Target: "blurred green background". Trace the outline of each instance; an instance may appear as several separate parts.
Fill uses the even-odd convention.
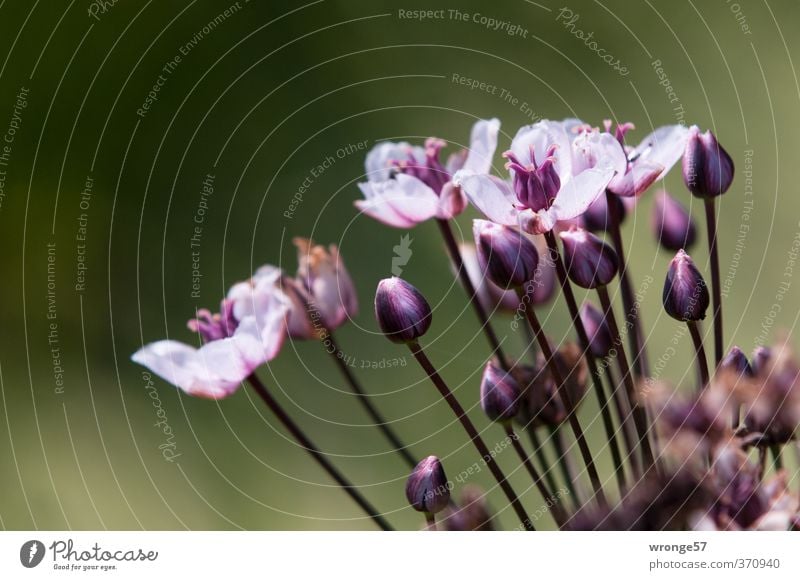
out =
[[[295,444],[247,389],[219,403],[190,399],[160,379],[152,390],[129,356],[144,343],[164,337],[194,341],[184,324],[197,307],[215,307],[228,286],[268,261],[295,271],[294,235],[338,244],[359,290],[361,314],[338,333],[342,347],[360,363],[402,358],[403,367],[355,369],[377,404],[419,456],[438,454],[452,478],[475,461],[477,455],[406,351],[377,335],[371,305],[376,282],[391,273],[393,250],[404,233],[358,215],[353,206],[363,174],[364,150],[336,157],[339,148],[386,139],[418,140],[433,134],[464,146],[474,119],[496,116],[504,123],[495,168],[515,131],[532,117],[633,120],[632,143],[658,125],[683,121],[714,130],[737,164],[737,177],[720,210],[721,268],[731,287],[725,302],[727,341],[748,351],[781,328],[794,329],[800,309],[789,253],[800,228],[797,196],[800,88],[793,62],[800,58],[796,35],[800,8],[795,1],[578,1],[430,2],[122,1],[102,7],[86,0],[0,3],[0,132],[7,131],[0,217],[2,244],[2,349],[0,353],[0,525],[8,529],[373,529],[351,502]],[[417,529],[422,519],[406,506],[403,491],[407,468],[389,451],[318,344],[293,342],[261,374],[292,414],[399,529]],[[489,350],[451,272],[434,224],[410,230],[413,253],[403,272],[436,307],[427,350],[492,445],[503,436],[488,423],[477,406],[479,374]],[[653,366],[670,345],[679,325],[661,313],[660,296],[668,255],[657,248],[649,228],[650,191],[624,226],[635,286],[652,277],[643,305]],[[214,175],[199,250],[201,298],[192,298],[192,236],[203,180]],[[682,337],[659,375],[678,384],[693,379],[688,337]],[[498,458],[532,512],[542,503],[510,451]],[[556,340],[571,337],[564,305],[558,302],[539,313]],[[580,411],[613,488],[592,397]],[[166,415],[179,458],[165,462],[153,395]],[[625,67],[627,75],[608,65],[571,31],[582,30]],[[521,351],[523,335],[511,331],[509,320],[498,315],[494,324],[512,351]],[[665,186],[703,218],[673,170]],[[421,21],[401,17],[401,10],[444,10],[444,17]],[[295,192],[310,175],[312,182],[290,220],[284,216]],[[498,87],[496,94],[452,82],[457,74]],[[769,316],[781,281],[790,285],[775,316]],[[693,251],[699,266],[707,267],[704,236]],[[461,236],[470,238],[470,209],[458,221]],[[63,388],[55,383],[53,346],[62,368]],[[498,516],[502,528],[517,526],[509,509]],[[497,30],[486,27],[476,13],[506,24]],[[335,161],[315,178],[311,171],[331,155]],[[138,115],[150,91],[160,83],[155,101]],[[488,496],[495,509],[506,504],[495,489]],[[483,472],[469,482],[490,486]],[[92,195],[81,197],[90,177]]]

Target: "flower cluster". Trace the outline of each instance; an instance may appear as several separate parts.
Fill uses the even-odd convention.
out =
[[[531,498],[517,494],[484,439],[487,435],[472,422],[458,399],[469,397],[499,429],[531,479],[552,524],[559,529],[758,529],[785,530],[800,527],[798,496],[788,488],[789,475],[783,466],[784,447],[794,442],[800,422],[800,367],[786,339],[771,349],[757,348],[750,360],[737,346],[724,353],[716,223],[716,200],[730,188],[735,173],[732,160],[712,133],[677,125],[658,127],[633,147],[626,143],[632,123],[591,125],[580,120],[542,121],[518,129],[505,154],[505,171],[495,172],[492,164],[500,133],[499,120],[478,120],[472,128],[469,148],[441,158],[447,142],[431,137],[421,147],[404,142],[380,142],[366,156],[366,178],[355,206],[363,214],[395,228],[410,228],[431,220],[437,223],[453,269],[488,341],[481,379],[471,393],[455,395],[422,344],[434,323],[434,312],[420,289],[398,276],[377,281],[373,309],[379,330],[392,342],[407,349],[450,409],[524,530],[538,529],[543,512],[527,510]],[[217,314],[200,309],[187,326],[199,336],[199,348],[167,339],[144,346],[132,358],[190,395],[218,399],[229,395],[248,380],[287,429],[372,520],[384,530],[392,527],[288,416],[257,377],[256,368],[277,356],[286,337],[326,342],[358,399],[411,472],[404,489],[409,506],[424,515],[426,530],[489,530],[499,528],[483,491],[470,483],[456,498],[440,457],[431,454],[420,460],[383,417],[342,359],[332,332],[358,313],[355,288],[335,245],[328,248],[298,238],[299,267],[294,278],[274,266],[263,266],[249,280],[232,285]],[[650,225],[659,245],[675,255],[664,274],[663,305],[665,312],[688,329],[694,347],[685,357],[697,366],[696,388],[690,396],[649,377],[647,337],[631,284],[620,225],[637,208],[637,200],[680,162],[687,191],[702,200],[706,216],[711,288],[689,254],[699,235],[688,206],[663,190],[655,194]],[[558,299],[567,309],[576,335],[559,343],[547,334],[536,309]],[[515,357],[494,333],[493,318],[506,313],[525,321],[525,351]],[[605,439],[584,430],[583,400],[596,397]],[[449,223],[472,206],[476,212],[470,242],[456,240]],[[613,474],[601,474],[594,455],[607,446],[613,459]],[[702,321],[713,324],[713,365],[708,365]],[[618,323],[611,287],[619,288],[626,326]],[[572,285],[589,291],[580,303]]]

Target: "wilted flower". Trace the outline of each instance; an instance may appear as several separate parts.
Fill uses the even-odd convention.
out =
[[[480,400],[482,408],[490,420],[502,422],[510,421],[517,413],[520,402],[520,386],[511,374],[500,368],[491,361],[485,366],[480,389]]]
[[[687,188],[696,196],[703,198],[710,198],[724,194],[730,188],[734,175],[734,165],[730,156],[719,144],[711,130],[701,134],[698,127],[694,124],[689,130],[689,134],[683,158],[683,177]]]
[[[446,530],[451,531],[494,531],[491,510],[487,504],[483,490],[474,485],[465,485],[462,491],[458,508],[450,505],[441,517]]]
[[[415,341],[426,333],[430,326],[432,319],[431,309],[424,297],[415,287],[398,277],[392,277],[380,281],[378,285],[375,300],[375,312],[378,323],[382,331],[392,342],[407,343]]]
[[[485,275],[479,263],[475,246],[471,242],[458,245],[464,266],[478,298],[485,310],[492,312],[496,309],[511,311],[515,311],[519,304],[519,299],[515,291],[500,288]]]
[[[511,370],[522,390],[523,394],[517,419],[522,425],[535,427],[540,425],[557,426],[564,422],[568,416],[566,407],[557,392],[557,386],[542,354],[538,352],[537,359],[538,368],[525,365],[518,365]],[[563,388],[568,389],[571,401],[578,407],[586,392],[588,371],[585,359],[581,355],[581,350],[575,343],[567,343],[554,353],[554,357],[565,382]]]
[[[478,121],[472,128],[469,151],[451,156],[445,166],[439,160],[439,155],[446,142],[433,138],[427,140],[424,148],[412,146],[405,142],[396,143],[388,142],[380,143],[371,150],[366,159],[367,182],[358,185],[366,199],[355,201],[356,206],[364,213],[388,225],[401,228],[408,228],[434,217],[441,219],[449,219],[461,213],[465,208],[467,203],[460,187],[453,182],[452,175],[461,169],[480,174],[488,174],[496,146],[500,122],[496,119]]]
[[[434,514],[440,512],[448,505],[450,498],[450,488],[442,464],[437,456],[429,456],[418,463],[408,478],[406,485],[406,497],[411,507],[418,511]]]
[[[239,318],[233,314],[230,302],[223,301],[221,316],[203,312],[201,320],[196,319],[189,322],[189,327],[200,333],[205,342],[199,349],[173,340],[162,340],[146,345],[132,356],[133,361],[148,368],[154,373],[190,395],[210,399],[219,399],[229,396],[237,390],[243,380],[259,366],[277,356],[286,335],[286,318],[290,307],[283,293],[275,292],[261,294],[255,308],[246,316]]]
[[[606,285],[612,281],[618,272],[618,262],[616,253],[613,248],[591,232],[572,226],[569,231],[561,232],[560,236],[563,244],[565,266],[570,278],[574,283],[583,288],[592,289]]]
[[[651,219],[651,225],[657,240],[664,248],[673,251],[690,249],[696,239],[696,228],[693,220],[688,210],[665,191],[661,191],[656,196],[654,201]]]
[[[607,323],[606,318],[602,312],[589,302],[585,302],[582,306],[580,312],[580,317],[589,339],[589,345],[592,352],[595,357],[602,358],[607,357],[614,346],[610,329]]]
[[[666,278],[662,297],[665,310],[672,317],[682,322],[703,320],[710,301],[709,293],[704,280],[691,258],[683,250],[679,250],[675,257],[670,264]]]
[[[760,366],[750,388],[745,390],[745,416],[744,423],[750,433],[761,433],[761,445],[783,444],[793,439],[800,424],[800,366],[786,340],[773,349],[774,355],[767,364]]]
[[[686,461],[693,455],[704,459],[712,448],[732,435],[730,426],[731,406],[735,402],[730,396],[730,392],[723,382],[713,381],[710,385],[698,393],[688,397],[676,395],[673,389],[656,390],[650,398],[651,406],[658,409],[654,413],[658,418],[665,439],[664,443],[672,453],[682,461]]]
[[[316,245],[310,240],[303,238],[295,238],[294,243],[298,249],[298,268],[296,280],[298,284],[307,294],[310,302],[321,318],[325,328],[333,330],[357,314],[358,305],[356,292],[352,281],[335,245],[330,245],[328,249],[321,245]]]
[[[660,127],[645,137],[639,145],[634,148],[625,147],[624,138],[627,131],[634,128],[632,123],[624,123],[617,126],[615,137],[625,150],[627,157],[627,168],[623,173],[616,175],[608,185],[608,190],[622,197],[633,197],[641,195],[652,183],[663,178],[681,157],[684,151],[687,138],[687,129],[682,125],[672,125]],[[611,132],[611,121],[606,121],[606,131]]]
[[[754,375],[760,375],[768,366],[772,358],[772,352],[769,347],[759,346],[754,349],[751,359],[752,361],[752,370]]]
[[[727,444],[722,445],[716,450],[709,477],[710,489],[714,497],[705,510],[699,510],[693,514],[691,527],[696,530],[705,531],[730,530],[760,530],[783,531],[789,530],[798,508],[797,498],[792,496],[788,491],[785,472],[780,472],[768,481],[762,483],[760,467],[749,460],[740,447],[740,440],[734,439]]]
[[[535,246],[529,239],[516,230],[484,220],[473,220],[473,230],[479,263],[487,278],[502,288],[520,288],[527,282],[534,280],[539,260],[539,256]]]
[[[613,136],[590,128],[577,119],[568,119],[561,122],[543,121],[521,128],[513,140],[509,151],[504,154],[509,160],[507,167],[510,172],[511,184],[497,178],[467,170],[458,171],[453,181],[461,186],[472,204],[491,220],[499,224],[520,227],[528,233],[539,234],[552,230],[558,221],[574,219],[582,214],[603,192],[614,176],[625,172],[627,163],[623,150]]]

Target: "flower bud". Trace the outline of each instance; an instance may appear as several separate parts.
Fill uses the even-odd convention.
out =
[[[357,314],[358,307],[355,289],[351,278],[335,245],[330,245],[327,249],[321,245],[314,244],[311,240],[297,237],[293,241],[298,250],[298,260],[297,283],[304,289],[318,311],[324,326],[329,330],[333,330]]]
[[[602,312],[589,302],[585,302],[582,306],[580,312],[580,317],[589,339],[589,344],[591,351],[595,357],[602,358],[608,356],[613,347],[613,339],[605,317]]]
[[[732,182],[734,174],[734,165],[730,156],[719,144],[711,131],[700,133],[698,126],[692,126],[689,130],[689,134],[683,158],[683,178],[688,189],[696,196],[704,198],[709,198],[721,195],[728,190]]]
[[[429,456],[418,463],[408,478],[406,485],[406,497],[410,505],[417,511],[435,514],[447,507],[450,499],[450,487],[440,460],[435,456]]]
[[[539,255],[533,243],[515,229],[484,220],[473,220],[473,230],[479,262],[487,277],[499,287],[505,289],[515,289],[521,287],[527,282],[534,279],[539,261]]]
[[[611,223],[611,216],[609,204],[609,200],[614,205],[621,224],[623,223],[627,213],[627,209],[622,197],[615,195],[609,196],[602,194],[591,204],[581,218],[584,227],[591,232],[600,232],[609,231]]]
[[[398,277],[392,277],[379,281],[375,299],[375,312],[378,323],[382,331],[392,342],[407,343],[415,341],[426,333],[430,326],[432,319],[431,309],[424,297],[415,287]]]
[[[671,262],[667,274],[663,291],[662,298],[665,310],[671,317],[684,322],[701,320],[705,318],[705,314],[710,302],[709,293],[703,278],[690,256],[680,249]]]
[[[655,196],[651,219],[652,228],[659,243],[667,250],[676,251],[680,249],[688,249],[696,242],[696,230],[694,222],[688,210],[664,190]]]
[[[720,364],[721,370],[727,370],[735,372],[737,376],[742,375],[749,377],[753,377],[753,371],[746,356],[738,346],[733,346],[728,353],[723,359]]]
[[[595,235],[581,228],[572,226],[569,231],[561,232],[560,236],[563,244],[565,264],[570,278],[574,283],[583,288],[591,289],[606,285],[612,281],[618,270],[618,262],[616,254],[612,247]]]
[[[554,156],[556,145],[551,145],[546,152],[544,160],[538,163],[534,156],[532,147],[530,153],[530,164],[518,159],[512,151],[508,151],[502,155],[510,160],[505,167],[513,172],[513,188],[519,203],[523,206],[536,212],[549,208],[553,203],[561,187],[560,177],[556,169]]]
[[[486,364],[481,383],[481,406],[490,420],[502,422],[512,420],[518,411],[521,389],[516,380],[502,369],[496,366],[491,361]]]

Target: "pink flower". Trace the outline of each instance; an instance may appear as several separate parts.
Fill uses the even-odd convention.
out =
[[[682,125],[671,125],[660,127],[645,137],[636,148],[625,148],[627,156],[627,164],[626,171],[618,175],[609,183],[608,188],[611,192],[624,197],[636,197],[640,195],[656,181],[663,178],[682,156],[684,152],[689,133],[688,129]],[[624,123],[616,128],[615,136],[620,144],[624,147],[624,138],[627,131],[634,128],[633,123]],[[610,132],[612,122],[606,121],[606,130]]]
[[[496,177],[477,173],[466,167],[456,174],[453,181],[462,188],[471,203],[492,221],[500,224],[519,227],[528,233],[539,234],[552,230],[559,221],[577,218],[602,194],[615,175],[624,174],[627,164],[624,152],[618,141],[612,135],[588,127],[577,119],[568,119],[561,122],[543,121],[521,128],[513,140],[509,151],[503,155],[510,160],[506,166],[510,172],[511,184]]]
[[[232,311],[227,301],[223,301],[222,311],[229,316],[209,315],[205,312],[198,312],[198,320],[192,319],[188,325],[202,334],[207,343],[198,348],[172,340],[162,340],[146,345],[132,356],[133,361],[146,367],[157,375],[190,395],[210,399],[221,399],[234,393],[243,381],[260,365],[273,359],[279,353],[286,335],[286,317],[288,310],[288,303],[285,296],[277,292],[273,292],[260,298],[257,308],[242,318],[230,315]]]
[[[452,155],[444,165],[439,161],[439,156],[446,143],[439,139],[431,138],[426,141],[424,148],[412,146],[405,142],[386,142],[376,145],[367,156],[365,163],[368,182],[358,183],[365,199],[355,201],[356,207],[364,213],[390,226],[401,228],[410,228],[431,218],[448,219],[460,214],[468,204],[461,189],[453,182],[452,175],[459,170],[467,170],[479,174],[488,174],[496,147],[500,123],[497,119],[477,121],[472,128],[469,149]]]

